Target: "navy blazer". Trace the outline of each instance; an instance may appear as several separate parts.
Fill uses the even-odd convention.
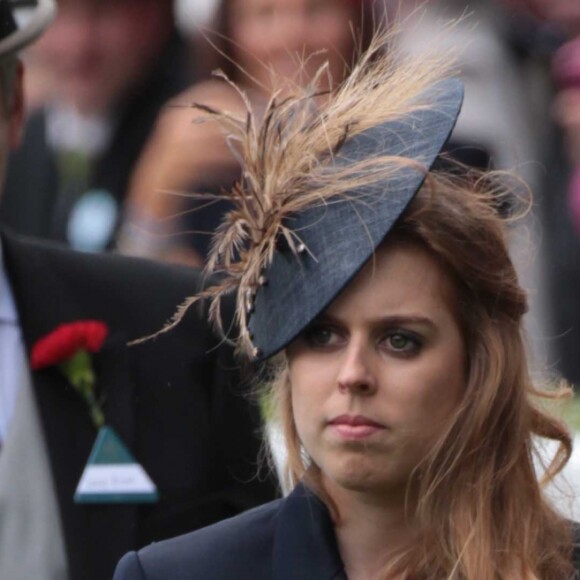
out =
[[[139,551],[127,554],[118,566],[113,580],[331,580],[347,580],[338,549],[332,521],[325,505],[303,485],[299,485],[287,498],[275,501],[201,530],[170,540],[154,544]]]
[[[240,515],[186,535],[149,546],[137,552],[130,552],[120,561],[113,580],[348,580],[338,550],[333,524],[326,506],[301,483],[287,498],[274,501]],[[571,523],[574,540],[573,565],[576,573],[572,578],[580,578],[580,525]]]

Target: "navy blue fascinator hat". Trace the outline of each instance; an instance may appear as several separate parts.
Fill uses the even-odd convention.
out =
[[[226,128],[232,148],[242,161],[242,178],[226,196],[234,205],[215,234],[207,268],[209,274],[220,273],[219,282],[183,305],[175,320],[193,303],[201,298],[211,299],[210,316],[219,324],[219,301],[227,293],[237,294],[238,349],[259,362],[281,351],[330,304],[367,262],[419,190],[452,131],[461,108],[464,90],[460,81],[449,76],[446,61],[433,55],[403,58],[384,48],[384,38],[378,38],[360,59],[345,82],[329,96],[316,94],[317,79],[295,96],[275,95],[258,121],[249,103],[245,119],[196,104]]]
[[[14,54],[35,40],[46,28],[52,21],[56,12],[55,0],[0,0],[0,58],[6,56]]]

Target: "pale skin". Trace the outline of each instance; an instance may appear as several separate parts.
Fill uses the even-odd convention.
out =
[[[120,102],[149,72],[150,63],[158,58],[172,30],[172,14],[168,0],[59,0],[57,16],[54,22],[35,46],[34,51],[53,80],[54,96],[85,115],[105,115]]]
[[[271,91],[272,76],[270,71],[275,71],[278,80],[287,79],[293,84],[303,84],[311,79],[322,64],[328,62],[329,76],[336,83],[344,77],[346,63],[350,64],[354,43],[352,25],[358,18],[359,10],[352,0],[232,0],[232,19],[236,24],[232,29],[232,40],[238,48],[236,59],[247,73],[266,94]],[[280,88],[278,81],[276,88]]]
[[[415,523],[407,517],[404,506],[407,486],[412,472],[448,425],[465,388],[466,376],[466,351],[460,325],[454,308],[455,292],[449,277],[432,256],[419,246],[386,244],[378,250],[375,257],[347,287],[318,320],[287,349],[294,416],[298,434],[311,459],[321,471],[324,487],[337,504],[341,519],[336,531],[339,548],[349,580],[375,580],[393,552],[412,541],[415,530]]]

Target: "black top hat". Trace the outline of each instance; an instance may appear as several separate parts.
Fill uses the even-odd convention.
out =
[[[55,0],[0,0],[0,58],[17,52],[35,40],[43,32],[53,19],[56,12]]]

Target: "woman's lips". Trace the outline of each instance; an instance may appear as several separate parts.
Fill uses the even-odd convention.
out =
[[[362,415],[341,415],[331,420],[328,424],[332,430],[344,439],[354,440],[367,438],[381,431],[385,430],[385,426]]]

